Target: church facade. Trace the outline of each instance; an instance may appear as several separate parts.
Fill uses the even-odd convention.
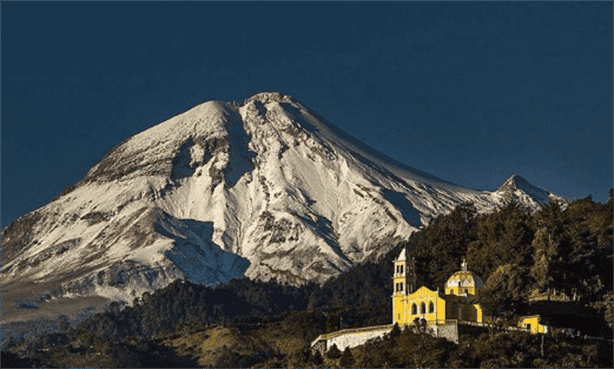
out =
[[[424,286],[418,288],[416,278],[415,261],[408,256],[406,249],[403,249],[394,263],[392,304],[392,322],[400,326],[412,324],[417,321],[423,320],[428,327],[445,325],[451,320],[482,323],[482,310],[476,300],[479,295],[479,291],[482,286],[482,281],[478,276],[467,270],[467,264],[463,261],[460,271],[453,274],[446,283],[443,289],[432,290]]]

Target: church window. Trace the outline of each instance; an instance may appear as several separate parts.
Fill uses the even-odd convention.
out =
[[[400,273],[403,274],[403,265],[401,265],[400,268]]]
[[[465,294],[468,294],[468,289],[465,289]]]
[[[399,288],[400,286],[400,290],[402,293],[404,286],[404,285],[401,281]]]
[[[433,313],[434,311],[434,306],[433,302],[430,302],[429,305],[429,313]]]
[[[412,305],[412,315],[416,315],[417,313],[417,306],[414,302]]]
[[[424,302],[421,303],[421,309],[420,307],[421,313],[421,314],[425,314],[426,312],[426,307]]]

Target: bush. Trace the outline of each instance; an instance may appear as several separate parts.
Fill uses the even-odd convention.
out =
[[[349,347],[347,347],[343,352],[340,362],[340,366],[343,367],[352,367],[354,363],[354,358],[351,352]]]
[[[332,344],[334,345],[327,351],[327,357],[331,359],[337,359],[341,357],[341,353],[339,349],[337,348],[336,344]]]

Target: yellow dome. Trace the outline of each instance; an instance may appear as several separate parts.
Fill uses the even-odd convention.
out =
[[[467,266],[465,261],[463,261],[462,266],[462,270],[455,273],[449,278],[446,284],[446,288],[463,287],[474,287],[478,288],[482,287],[482,280],[476,275],[472,272],[467,270]]]
[[[478,287],[478,288],[482,287],[482,280],[476,275],[472,272],[468,271],[458,271],[451,276],[446,283],[446,287],[450,288],[457,287]]]

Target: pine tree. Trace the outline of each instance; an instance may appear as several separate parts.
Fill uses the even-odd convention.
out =
[[[347,348],[343,351],[340,362],[340,366],[345,368],[350,367],[352,367],[354,363],[354,358],[351,352],[349,347],[345,347]]]
[[[340,356],[341,358],[341,353],[336,344],[333,344],[331,348],[327,351],[327,357],[331,359],[338,359]]]
[[[517,265],[528,266],[532,265],[532,252],[531,243],[533,236],[533,232],[529,226],[529,214],[516,202],[510,202],[504,207],[494,213],[480,216],[476,222],[476,232],[477,240],[468,245],[467,257],[472,269],[485,280],[500,266],[506,263],[512,263]]]
[[[320,352],[321,351],[316,351],[310,358],[310,363],[315,364],[313,365],[318,366],[322,364],[323,362],[322,356]]]
[[[542,291],[552,288],[562,290],[566,288],[564,278],[559,278],[564,271],[564,250],[565,248],[563,236],[563,216],[560,204],[557,202],[552,202],[534,215],[532,227],[534,228],[535,234],[532,242],[533,254],[533,265],[530,272],[536,282],[536,286]]]
[[[503,323],[508,325],[513,323],[514,318],[524,313],[527,307],[527,299],[530,283],[529,277],[526,269],[516,265],[508,264],[498,268],[489,278],[482,289],[480,296],[480,305],[485,315],[500,319]]]

